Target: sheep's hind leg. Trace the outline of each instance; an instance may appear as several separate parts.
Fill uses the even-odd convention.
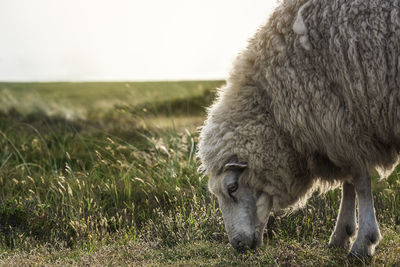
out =
[[[341,247],[347,249],[350,247],[350,241],[351,237],[355,234],[357,225],[356,220],[356,210],[355,205],[356,195],[354,187],[352,184],[345,182],[342,186],[342,195],[340,207],[339,212],[336,223],[335,229],[332,234],[330,238],[329,245],[331,247]]]
[[[356,239],[352,246],[351,250],[349,255],[358,257],[373,256],[376,245],[380,242],[381,237],[378,225],[375,214],[372,194],[371,185],[371,180],[369,175],[363,175],[354,180],[354,185],[357,195],[358,200],[359,220],[359,227]]]

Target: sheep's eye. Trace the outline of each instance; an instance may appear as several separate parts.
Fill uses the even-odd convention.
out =
[[[228,185],[228,190],[229,194],[231,194],[235,192],[236,190],[237,192],[238,187],[238,183],[235,183]]]

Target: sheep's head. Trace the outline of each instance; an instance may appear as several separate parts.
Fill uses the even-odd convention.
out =
[[[256,191],[246,182],[249,171],[246,163],[232,162],[228,162],[216,176],[211,176],[209,182],[209,186],[212,193],[218,198],[219,206],[222,212],[225,226],[228,235],[229,241],[234,248],[240,251],[248,249],[252,249],[262,244],[263,233],[272,205],[272,199],[269,195],[262,191]]]
[[[276,125],[272,114],[267,111],[268,105],[264,106],[262,91],[255,88],[245,87],[238,91],[228,86],[221,89],[219,97],[210,109],[207,119],[200,133],[198,156],[202,165],[201,170],[209,175],[209,189],[218,199],[230,243],[237,249],[253,248],[261,244],[263,232],[272,208],[277,209],[284,208],[293,203],[292,192],[300,188],[292,178],[297,176],[297,161],[299,161],[290,144],[290,140],[280,130]],[[262,104],[258,104],[261,100]]]
[[[274,171],[275,161],[270,158],[271,151],[268,140],[265,125],[265,119],[261,122],[257,121],[258,117],[241,121],[216,121],[211,115],[200,133],[199,154],[203,170],[209,177],[209,190],[217,197],[224,221],[229,240],[233,247],[239,250],[243,250],[261,245],[263,232],[273,205],[273,197],[265,188],[270,185],[267,177],[272,177],[271,170]]]

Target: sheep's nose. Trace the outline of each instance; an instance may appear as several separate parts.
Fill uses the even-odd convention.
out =
[[[234,248],[238,251],[240,252],[244,252],[250,249],[254,249],[257,245],[255,241],[255,237],[253,236],[254,237],[244,238],[240,238],[240,237],[233,240],[232,241],[231,243]]]
[[[244,252],[248,250],[249,248],[246,244],[241,241],[237,241],[235,245],[234,246],[235,249],[240,252]]]

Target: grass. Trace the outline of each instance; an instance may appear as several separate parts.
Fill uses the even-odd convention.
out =
[[[186,82],[138,82],[134,83],[130,82],[101,82],[69,83],[65,82],[53,83],[0,83],[0,101],[2,109],[17,106],[17,104],[23,101],[26,107],[19,107],[20,111],[29,112],[33,109],[44,109],[54,113],[58,111],[60,114],[55,115],[69,115],[61,113],[67,109],[76,113],[98,112],[103,109],[108,111],[116,105],[135,107],[156,101],[161,104],[170,103],[174,101],[199,97],[221,85],[223,81],[188,81]]]
[[[388,180],[374,181],[376,210],[384,238],[379,246],[375,257],[366,261],[348,260],[345,251],[327,249],[327,242],[334,225],[341,194],[337,189],[322,196],[314,195],[305,208],[288,214],[276,213],[271,216],[265,236],[266,244],[258,250],[244,254],[238,254],[229,246],[216,200],[207,191],[207,178],[197,172],[198,164],[194,156],[197,143],[196,127],[204,120],[204,107],[212,100],[214,89],[222,82],[171,82],[167,83],[78,83],[0,84],[4,103],[0,116],[0,263],[6,266],[36,265],[57,266],[74,265],[161,265],[238,266],[242,265],[261,266],[325,265],[334,266],[371,265],[400,266],[400,182],[397,171]]]

